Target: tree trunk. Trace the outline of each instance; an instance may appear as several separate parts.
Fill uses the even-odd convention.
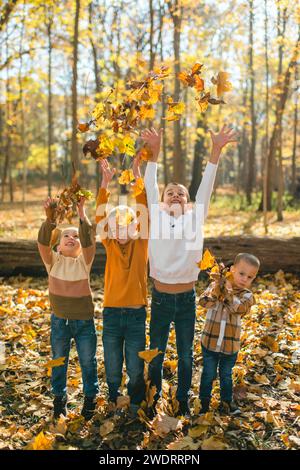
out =
[[[204,249],[208,248],[216,257],[227,265],[233,263],[236,253],[241,252],[247,252],[252,253],[261,260],[261,264],[260,273],[274,273],[281,269],[287,272],[300,273],[300,237],[295,237],[287,239],[283,239],[241,236],[229,237],[222,236],[213,238],[205,238],[204,245]],[[28,276],[46,276],[47,274],[38,252],[37,244],[35,240],[25,240],[15,239],[13,240],[0,240],[0,276],[7,276],[16,275],[21,273]],[[96,244],[96,256],[92,268],[92,273],[99,274],[104,273],[106,259],[105,250],[102,244],[98,242]],[[276,255],[274,258],[274,253],[280,253],[280,257]]]
[[[52,197],[51,196],[52,190],[52,156],[53,134],[53,126],[52,103],[52,30],[53,18],[51,9],[50,5],[48,11],[49,17],[47,26],[48,40],[48,175],[48,196]]]
[[[80,4],[80,0],[76,0],[76,5],[74,25],[73,48],[73,67],[72,90],[72,127],[71,150],[71,155],[72,163],[76,171],[79,170],[79,156],[77,138],[77,123],[78,125],[77,116],[77,80],[78,72],[77,74],[78,56],[78,38],[79,26]]]
[[[162,113],[160,125],[163,130],[162,141],[163,164],[164,172],[164,185],[166,186],[169,181],[169,170],[167,162],[167,145],[166,126],[166,122],[163,116],[165,116],[166,108],[165,93],[165,89],[163,89],[161,104]],[[160,3],[159,16],[160,20],[159,25],[160,30],[159,31],[160,56],[161,63],[165,62],[164,61],[163,46],[164,46],[163,41],[163,36],[162,32],[163,28],[163,20],[165,12],[163,3]]]
[[[267,203],[268,189],[267,185],[268,181],[269,159],[269,68],[268,45],[268,17],[267,0],[264,0],[264,10],[265,44],[265,78],[266,82],[265,109],[266,113],[265,142],[265,156],[264,161],[263,184],[263,190],[262,194],[263,202],[263,217],[265,233],[268,234],[268,221],[267,217],[268,207]]]
[[[284,187],[283,174],[282,151],[282,117],[279,122],[278,135],[278,167],[279,171],[278,176],[278,181],[277,204],[277,221],[283,221],[283,201]],[[278,12],[278,16],[277,33],[280,40],[278,51],[279,58],[278,71],[278,82],[281,83],[282,79],[282,66],[284,49],[282,40],[283,40],[285,36],[287,8],[284,7],[282,19],[281,14],[279,3],[277,5]]]
[[[180,0],[174,0],[173,4],[168,0],[168,4],[173,23],[173,38],[174,60],[174,72],[175,76],[174,81],[174,101],[180,101],[180,82],[177,77],[180,71],[180,45],[181,35],[182,13],[183,8]],[[174,144],[173,157],[174,161],[173,172],[173,180],[185,184],[186,177],[185,166],[185,159],[182,151],[181,136],[181,125],[180,120],[174,121]]]
[[[17,4],[18,0],[9,0],[2,9],[4,10],[0,17],[0,32],[2,31],[4,27],[8,22],[10,16]]]
[[[196,194],[199,186],[201,182],[203,169],[203,160],[207,150],[205,146],[205,136],[201,133],[197,133],[197,138],[194,147],[194,155],[192,173],[192,179],[189,188],[190,197],[192,201],[195,201]],[[206,133],[207,129],[207,114],[202,114],[197,121],[197,129],[203,129]]]
[[[293,131],[293,140],[292,161],[292,165],[291,192],[294,198],[296,197],[296,159],[297,139],[298,117],[298,94],[299,90],[298,85],[297,79],[298,81],[298,69],[296,64],[295,73],[295,79],[296,87],[294,91],[295,100],[294,104],[294,108]]]
[[[153,0],[149,0],[149,6],[150,26],[150,35],[149,39],[150,51],[149,71],[153,70],[155,61],[155,56],[153,44],[154,40],[154,15],[153,4]]]
[[[253,26],[254,22],[253,5],[253,0],[249,0],[249,63],[250,85],[250,101],[251,123],[251,139],[249,152],[248,159],[248,174],[246,191],[247,203],[251,205],[252,199],[252,193],[254,184],[255,164],[256,135],[256,126],[255,103],[255,79],[253,61],[253,49],[254,45],[253,36]]]

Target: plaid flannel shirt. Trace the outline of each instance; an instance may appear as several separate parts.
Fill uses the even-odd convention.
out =
[[[233,354],[239,351],[240,347],[241,321],[241,317],[250,311],[251,306],[255,304],[255,300],[252,292],[246,289],[237,289],[229,290],[225,289],[225,297],[220,301],[220,291],[216,282],[212,282],[200,297],[199,304],[207,309],[206,320],[201,339],[203,346],[209,350],[226,354]]]

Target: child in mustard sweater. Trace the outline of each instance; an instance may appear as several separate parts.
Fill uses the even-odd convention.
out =
[[[105,369],[110,401],[115,403],[120,393],[119,389],[122,381],[122,373],[124,358],[126,363],[126,370],[129,378],[128,387],[128,393],[130,397],[130,413],[135,417],[141,403],[145,397],[144,362],[137,354],[145,349],[145,330],[147,295],[147,288],[148,234],[144,227],[148,222],[145,190],[135,197],[138,205],[140,215],[128,206],[118,206],[107,213],[107,206],[109,199],[108,187],[115,173],[115,169],[110,169],[107,160],[101,160],[102,181],[97,200],[97,209],[96,213],[97,233],[101,232],[101,240],[105,248],[107,257],[105,272],[103,324],[103,340]],[[141,181],[138,158],[135,158],[133,166],[133,172],[136,180]],[[138,224],[138,215],[143,221]]]

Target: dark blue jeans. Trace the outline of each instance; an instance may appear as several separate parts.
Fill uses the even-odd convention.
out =
[[[155,385],[157,390],[155,398],[157,400],[161,394],[163,371],[163,362],[168,340],[171,323],[174,322],[176,337],[176,343],[178,358],[178,384],[176,396],[177,400],[184,401],[188,399],[192,378],[193,356],[193,344],[195,325],[196,306],[195,301],[195,290],[178,294],[174,294],[162,293],[153,288],[151,310],[150,333],[150,349],[158,348],[164,354],[160,354],[149,363],[149,374],[152,384]]]
[[[218,352],[210,351],[202,345],[203,365],[199,394],[201,399],[211,399],[211,394],[213,381],[217,378],[217,370],[219,367],[220,389],[220,393],[221,401],[232,402],[232,370],[236,361],[238,353],[228,355]]]
[[[67,389],[67,373],[69,356],[72,337],[75,341],[82,373],[83,389],[84,395],[90,397],[94,396],[99,392],[97,372],[96,350],[97,344],[97,338],[93,319],[87,320],[68,320],[59,318],[52,314],[51,317],[51,344],[53,360],[62,357],[66,357],[64,365],[52,368],[51,384],[54,395],[66,395]]]
[[[145,307],[137,309],[127,308],[123,308],[105,307],[103,311],[103,335],[104,361],[106,374],[106,378],[109,391],[109,397],[111,401],[115,401],[120,394],[119,390],[122,380],[122,369],[125,355],[126,370],[129,378],[128,387],[128,392],[132,404],[139,405],[145,398],[144,362],[138,355],[139,352],[145,350],[145,331],[146,311]]]

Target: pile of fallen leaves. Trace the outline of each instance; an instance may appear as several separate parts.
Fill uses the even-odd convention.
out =
[[[219,386],[218,380],[214,386],[211,412],[199,417],[200,406],[198,390],[202,366],[201,348],[199,340],[205,317],[204,309],[198,306],[195,342],[195,359],[192,390],[190,402],[192,415],[191,421],[174,417],[178,406],[175,398],[177,361],[174,329],[170,334],[164,369],[163,396],[160,402],[158,414],[151,422],[141,408],[138,419],[131,419],[126,413],[129,402],[126,392],[126,375],[122,384],[124,396],[120,397],[117,407],[125,412],[117,413],[108,405],[103,363],[101,302],[103,298],[103,279],[98,277],[91,279],[96,303],[96,326],[98,334],[98,366],[100,387],[96,415],[86,424],[80,414],[83,399],[80,368],[74,346],[70,356],[68,382],[69,409],[67,418],[60,418],[56,423],[52,419],[52,399],[50,391],[51,358],[50,345],[50,318],[46,279],[17,278],[1,279],[0,288],[0,340],[5,343],[5,355],[0,351],[0,449],[198,449],[291,449],[300,447],[300,391],[299,370],[300,354],[299,337],[300,305],[300,278],[279,271],[275,276],[268,275],[258,278],[254,287],[257,303],[243,320],[242,345],[234,371],[234,395],[243,413],[238,417],[222,416],[218,414]],[[154,392],[147,387],[147,399],[150,403]],[[146,368],[151,356],[159,351],[144,355]],[[197,288],[199,294],[207,283],[202,281]]]

